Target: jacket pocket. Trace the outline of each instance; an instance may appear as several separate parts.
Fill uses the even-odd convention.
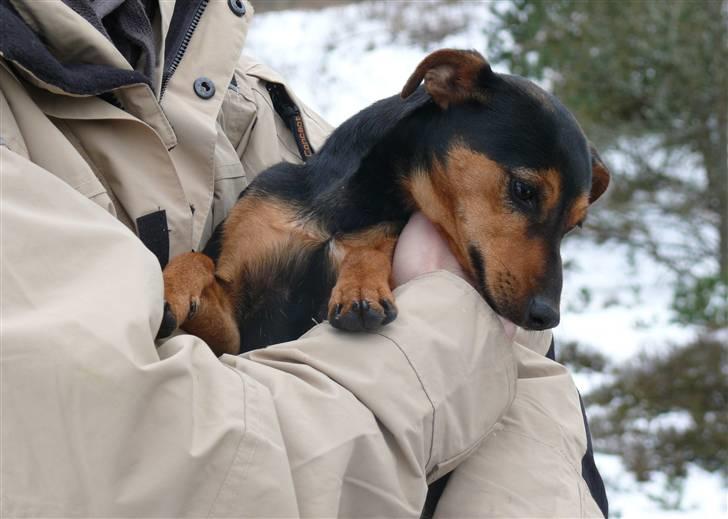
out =
[[[230,211],[237,201],[240,194],[248,185],[248,179],[244,168],[233,145],[223,127],[219,124],[214,160],[214,178],[212,216],[208,221],[210,225],[207,231],[211,233],[218,224],[225,219]]]
[[[220,112],[217,121],[223,132],[236,151],[238,157],[242,156],[248,145],[257,117],[257,107],[249,88],[236,73],[225,93]]]
[[[242,164],[231,164],[216,168],[216,174],[214,190],[213,205],[213,226],[217,226],[228,214],[237,201],[240,194],[248,185],[247,179],[243,171]]]

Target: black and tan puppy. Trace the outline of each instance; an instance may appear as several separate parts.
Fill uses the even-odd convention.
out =
[[[558,324],[562,274],[559,246],[564,235],[584,221],[588,206],[606,190],[610,175],[571,114],[558,100],[524,78],[494,73],[478,52],[446,49],[431,54],[416,68],[400,95],[379,101],[342,124],[330,137],[321,150],[304,165],[279,164],[260,174],[244,193],[203,253],[190,253],[174,258],[164,271],[166,308],[163,330],[169,333],[176,325],[204,339],[217,354],[236,353],[298,337],[315,323],[327,317],[333,326],[352,331],[376,328],[395,319],[397,312],[390,284],[391,262],[397,236],[410,215],[419,209],[442,231],[456,257],[490,306],[500,315],[527,329],[546,329]]]

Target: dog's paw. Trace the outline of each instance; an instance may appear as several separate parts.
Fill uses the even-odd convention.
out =
[[[164,306],[162,322],[161,322],[159,330],[156,336],[156,339],[162,339],[170,336],[174,331],[177,327],[177,320],[172,311],[169,303],[165,302]]]
[[[201,306],[205,289],[214,282],[215,265],[212,259],[200,253],[193,252],[180,255],[172,259],[163,271],[164,287],[164,305],[163,318],[157,338],[163,338],[169,336],[177,327],[182,327],[197,314]]]
[[[176,314],[169,302],[165,301],[162,320],[156,339],[162,339],[168,337],[177,329],[179,325],[194,317],[197,312],[200,303],[198,297],[192,297],[189,302],[189,306],[186,312],[181,312]]]
[[[373,330],[391,322],[397,317],[397,309],[388,286],[377,289],[368,289],[357,287],[341,288],[337,286],[334,290],[329,305],[329,321],[333,327],[349,331]]]

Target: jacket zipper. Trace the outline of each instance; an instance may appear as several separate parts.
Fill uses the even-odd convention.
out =
[[[194,32],[198,25],[203,13],[209,2],[209,0],[201,0],[197,7],[189,25],[179,46],[173,58],[164,73],[160,91],[159,99],[161,100],[166,90],[169,81],[181,62]]]

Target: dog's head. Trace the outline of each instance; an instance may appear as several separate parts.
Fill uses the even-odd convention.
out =
[[[527,329],[546,329],[558,325],[562,277],[560,242],[565,235],[584,221],[589,206],[603,194],[609,184],[609,174],[595,149],[589,143],[575,119],[557,99],[524,78],[494,73],[484,58],[478,52],[443,49],[426,57],[411,76],[402,91],[402,97],[407,97],[415,91],[422,80],[434,103],[429,112],[437,121],[435,133],[440,141],[425,167],[407,176],[404,184],[417,206],[444,231],[456,256],[475,282],[484,297],[499,314]]]

